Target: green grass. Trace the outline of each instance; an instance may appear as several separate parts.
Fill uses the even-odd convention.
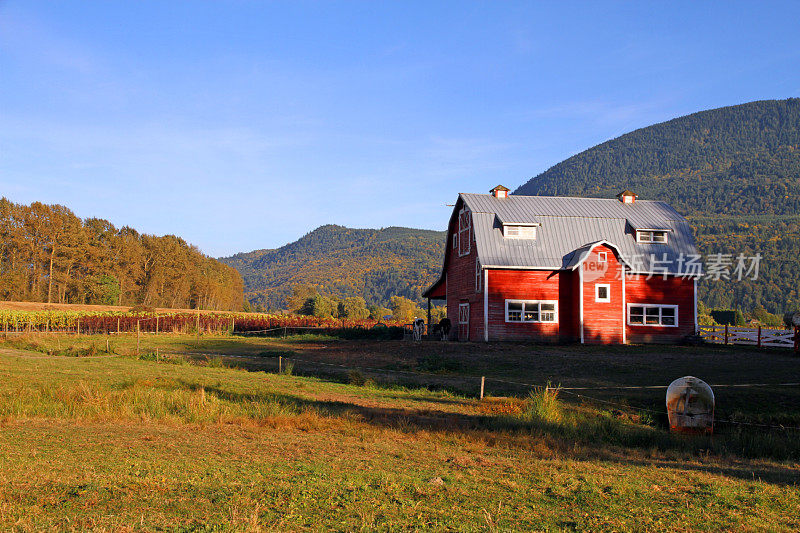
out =
[[[130,354],[130,339],[117,339],[116,355],[73,357],[45,355],[51,339],[24,339],[13,343],[40,343],[41,352],[0,346],[0,529],[355,530],[444,529],[467,530],[648,530],[790,530],[800,528],[800,469],[797,439],[773,441],[763,432],[696,438],[674,437],[635,411],[598,408],[592,404],[564,402],[564,395],[542,389],[516,397],[478,400],[471,395],[404,386],[363,370],[322,378],[227,368],[245,360],[221,357],[225,339],[210,339],[201,347],[188,337],[148,339],[147,354],[159,347],[160,360],[144,360]],[[436,345],[406,349],[404,343],[351,343],[287,339],[283,341],[235,340],[227,351],[253,355],[255,361],[274,362],[271,353],[293,353],[299,358],[361,363],[384,367],[414,365],[427,353],[454,357]],[[560,357],[565,365],[603,356],[602,351],[512,346],[507,351],[541,350],[545,359]],[[474,372],[480,347],[465,345],[461,371]],[[498,348],[484,347],[500,368],[508,363],[498,359]],[[519,367],[533,379],[534,369],[552,359]],[[634,348],[634,355],[612,348],[619,357],[640,357],[644,349]],[[366,349],[376,353],[368,362],[362,357]],[[629,375],[621,372],[606,377],[612,381]],[[79,346],[100,339],[79,339]],[[293,372],[307,372],[299,362]]]

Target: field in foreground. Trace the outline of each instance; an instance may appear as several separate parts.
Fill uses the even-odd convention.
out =
[[[674,439],[654,421],[641,420],[623,410],[607,410],[582,402],[566,403],[543,394],[480,401],[454,392],[363,383],[361,373],[332,374],[319,378],[252,371],[273,364],[278,354],[304,361],[331,362],[409,371],[434,370],[438,379],[486,372],[511,373],[536,381],[559,376],[581,383],[647,380],[691,366],[731,379],[769,379],[796,376],[797,359],[761,352],[696,351],[665,356],[660,373],[647,348],[599,350],[570,347],[487,346],[344,342],[329,339],[245,340],[214,338],[197,342],[185,337],[148,338],[147,352],[157,346],[168,362],[143,360],[129,355],[53,356],[20,348],[18,340],[0,349],[0,529],[290,529],[297,530],[450,529],[465,530],[596,529],[637,530],[756,529],[789,530],[800,528],[800,469],[796,447],[780,441],[761,442],[749,459],[730,450],[746,441],[729,434],[711,439]],[[797,402],[773,409],[771,417],[793,417]],[[126,354],[133,348],[130,339],[118,339],[115,351]],[[39,350],[56,340],[26,339]],[[312,364],[297,362],[296,369],[308,374]],[[227,362],[249,367],[250,371],[222,367]],[[99,345],[101,339],[83,338],[77,342]],[[239,355],[222,360],[205,354]],[[460,367],[452,361],[461,351]]]

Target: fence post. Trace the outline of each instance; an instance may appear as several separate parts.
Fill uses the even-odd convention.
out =
[[[727,345],[729,340],[729,327],[727,323],[725,325],[725,337],[724,344]]]
[[[141,321],[137,320],[137,327],[136,325],[137,333],[137,344],[136,351],[137,357],[140,353],[140,322]]]
[[[106,342],[106,353],[110,353],[109,339],[107,337]]]
[[[480,395],[480,396],[481,401],[484,397],[485,380],[485,376],[481,376]]]
[[[800,354],[800,326],[796,326],[795,328],[794,343],[794,348],[795,354]]]
[[[196,319],[196,325],[197,339],[199,342],[200,338],[200,318],[199,307],[197,312]]]
[[[282,356],[279,356],[279,360],[278,361],[279,363],[278,368],[279,366],[278,371],[279,374],[282,373]]]
[[[762,328],[759,324],[758,328],[757,337],[757,346],[760,347],[761,347]]]
[[[77,321],[77,328],[76,335],[80,335],[80,318],[78,318]]]
[[[158,335],[159,331],[159,317],[157,314],[156,319],[156,327],[155,334]]]
[[[120,332],[120,319],[118,316],[117,321],[117,334],[121,333]]]

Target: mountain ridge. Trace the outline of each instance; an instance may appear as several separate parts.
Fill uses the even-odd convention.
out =
[[[421,291],[438,276],[444,249],[445,233],[441,231],[393,226],[379,229],[350,228],[329,223],[310,231],[297,240],[275,249],[257,250],[239,253],[218,260],[237,269],[245,280],[245,296],[252,304],[269,309],[282,309],[295,284],[314,284],[324,292],[336,297],[362,296],[369,306],[386,304],[390,296],[397,295],[421,302]]]
[[[751,309],[762,305],[772,312],[785,312],[800,309],[800,285],[797,276],[800,248],[800,99],[765,100],[701,111],[635,130],[575,154],[522,184],[511,194],[577,196],[612,198],[623,189],[631,189],[643,199],[663,200],[690,220],[700,251],[705,255],[723,253],[752,255],[762,252],[764,260],[759,279],[739,282],[702,280],[699,286],[700,299],[710,306]]]

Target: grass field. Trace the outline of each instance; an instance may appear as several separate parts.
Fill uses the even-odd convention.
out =
[[[168,335],[143,339],[137,359],[133,337],[112,338],[112,355],[105,354],[105,337],[33,337],[0,341],[0,529],[354,530],[443,529],[468,530],[648,530],[791,530],[800,528],[800,445],[797,433],[724,428],[713,438],[670,437],[658,419],[643,418],[638,406],[663,408],[663,393],[596,391],[589,394],[623,406],[610,406],[562,394],[556,398],[521,386],[487,382],[488,393],[513,397],[474,399],[480,374],[540,384],[586,385],[659,384],[690,372],[712,383],[797,381],[799,361],[784,352],[673,347],[593,347],[381,342],[349,342],[309,337],[278,339],[194,338]],[[777,404],[763,391],[717,392],[718,404],[744,420],[796,421],[800,407],[796,389],[780,391]],[[292,375],[274,373],[278,354],[294,363]],[[82,356],[47,355],[48,351]]]

